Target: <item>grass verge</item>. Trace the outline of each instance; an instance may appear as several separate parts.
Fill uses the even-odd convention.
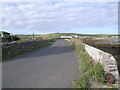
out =
[[[78,56],[80,60],[80,79],[73,82],[73,87],[76,88],[90,88],[89,81],[90,78],[92,78],[92,80],[96,81],[94,82],[104,83],[105,79],[104,78],[104,72],[103,68],[100,63],[97,63],[97,64],[93,62],[93,61],[87,53],[84,48],[84,46],[81,40],[79,39],[71,39],[70,43],[71,45],[74,49]]]

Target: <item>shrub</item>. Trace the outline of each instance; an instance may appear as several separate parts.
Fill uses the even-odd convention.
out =
[[[9,37],[10,41],[16,41],[21,39],[16,35],[12,35]]]

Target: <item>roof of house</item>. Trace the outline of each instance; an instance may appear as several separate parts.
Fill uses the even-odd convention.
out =
[[[0,33],[4,33],[11,34],[9,32],[1,31],[0,32]]]

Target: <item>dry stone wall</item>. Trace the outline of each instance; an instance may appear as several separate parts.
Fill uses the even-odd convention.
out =
[[[3,59],[18,55],[32,50],[38,48],[42,47],[42,46],[46,45],[51,41],[53,40],[51,39],[49,40],[45,40],[33,41],[19,42],[13,43],[3,44],[2,47],[2,57]]]
[[[92,59],[97,63],[99,63],[97,62],[101,63],[102,67],[103,65],[104,70],[106,73],[110,73],[115,76],[117,80],[119,79],[119,75],[117,65],[116,59],[114,58],[112,54],[108,53],[96,48],[86,44],[83,45],[85,45],[85,49]]]

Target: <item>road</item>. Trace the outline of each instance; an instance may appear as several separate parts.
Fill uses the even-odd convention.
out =
[[[2,87],[5,88],[71,88],[73,80],[77,80],[79,77],[79,63],[77,57],[73,51],[73,50],[66,41],[62,40],[56,42],[55,43],[44,48],[39,49],[31,52],[29,52],[23,55],[17,56],[15,57],[4,61],[2,65],[2,76],[3,74]]]

